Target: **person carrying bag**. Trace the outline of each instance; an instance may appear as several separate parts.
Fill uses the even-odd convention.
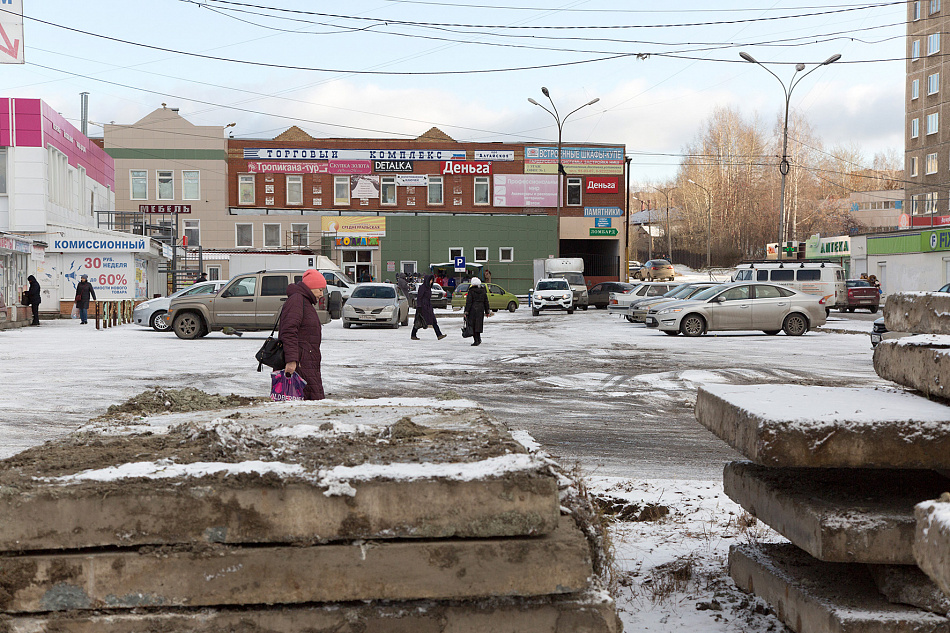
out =
[[[296,372],[306,383],[303,394],[304,400],[320,400],[325,398],[321,372],[321,358],[322,324],[316,306],[324,295],[327,287],[326,279],[316,269],[309,269],[304,274],[301,281],[287,286],[287,299],[278,320],[279,339],[282,344],[285,361],[284,373],[290,375]]]
[[[474,340],[471,346],[477,346],[481,344],[481,333],[483,332],[484,318],[492,316],[487,291],[480,281],[477,277],[473,277],[470,283],[470,287],[466,299],[464,314],[466,327],[471,330],[471,334]],[[463,338],[465,335],[465,330],[463,330]]]

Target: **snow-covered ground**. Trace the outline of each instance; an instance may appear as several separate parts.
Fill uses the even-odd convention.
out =
[[[751,333],[723,334],[696,339],[665,336],[596,311],[533,316],[523,307],[513,314],[501,312],[486,322],[485,343],[476,349],[459,336],[460,314],[440,311],[442,328],[451,336],[439,342],[431,331],[421,332],[422,341],[409,341],[409,330],[345,329],[336,321],[323,330],[324,384],[331,398],[445,395],[447,390],[461,397],[484,403],[494,417],[541,440],[543,450],[551,450],[545,436],[557,438],[556,456],[577,459],[592,491],[650,509],[639,521],[616,521],[611,529],[620,590],[618,601],[628,631],[782,631],[782,625],[757,602],[736,590],[723,569],[729,544],[751,539],[768,540],[778,538],[725,497],[719,476],[727,450],[713,454],[705,468],[690,472],[688,456],[668,468],[655,465],[647,453],[623,452],[606,462],[592,453],[571,450],[571,445],[621,415],[643,417],[644,428],[655,428],[657,446],[678,447],[679,434],[663,435],[664,411],[678,412],[695,436],[710,442],[708,431],[688,419],[690,402],[701,384],[757,381],[858,386],[883,383],[874,374],[868,335],[872,322],[834,313],[827,327],[799,338]],[[268,333],[247,333],[241,338],[215,333],[195,342],[132,325],[102,330],[70,320],[46,321],[39,327],[0,332],[0,458],[70,432],[112,404],[122,402],[152,386],[175,388],[192,386],[211,393],[267,396],[270,375],[257,372],[253,356]],[[565,417],[563,428],[546,426],[563,422],[537,413],[542,399],[552,397]],[[542,379],[532,372],[541,363],[549,369]],[[649,356],[656,365],[639,362]]]

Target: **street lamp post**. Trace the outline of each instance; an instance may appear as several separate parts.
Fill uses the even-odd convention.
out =
[[[781,198],[779,215],[777,260],[783,259],[783,247],[785,208],[785,193],[786,177],[790,167],[787,158],[788,122],[788,118],[790,99],[793,90],[805,77],[819,68],[830,64],[840,59],[840,54],[833,55],[796,79],[796,75],[805,69],[806,65],[802,63],[796,64],[795,71],[788,85],[771,70],[747,53],[739,52],[740,57],[745,61],[759,65],[777,79],[782,86],[785,96],[785,111],[783,131],[783,141],[782,158],[779,168],[781,175]]]
[[[711,270],[711,250],[710,246],[711,240],[711,193],[707,188],[691,179],[687,181],[702,189],[707,194],[707,236],[706,245],[707,255],[706,262],[707,270]]]
[[[547,88],[542,86],[541,91],[551,104],[553,112],[533,99],[529,97],[527,101],[543,109],[554,117],[558,130],[557,153],[557,250],[557,256],[560,256],[560,224],[562,191],[563,189],[561,176],[566,173],[562,165],[561,154],[562,134],[563,126],[568,117],[584,107],[591,105],[599,101],[599,98],[595,98],[570,112],[561,119],[559,114]]]
[[[666,228],[668,247],[667,257],[672,261],[672,248],[671,233],[670,210],[671,199],[669,193],[676,187],[672,187],[665,190],[651,185],[647,185],[653,189],[662,193],[665,195],[667,201],[666,210]]]
[[[633,199],[641,203],[641,211],[646,210],[648,213],[648,228],[647,232],[649,237],[648,244],[648,256],[647,261],[652,260],[653,258],[653,246],[652,223],[652,210],[650,207],[650,202],[640,199],[635,196],[629,196]],[[646,205],[646,209],[642,209],[644,205]]]
[[[629,237],[630,215],[629,209],[630,193],[630,167],[632,160],[632,156],[625,156],[625,172],[626,179],[625,202],[624,229],[624,271],[620,278],[625,281],[629,281]]]

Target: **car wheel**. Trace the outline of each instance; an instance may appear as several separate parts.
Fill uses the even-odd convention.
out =
[[[517,305],[514,301],[511,301],[507,306],[508,311],[513,313],[514,312],[515,312],[518,306]]]
[[[587,311],[589,306],[587,305],[583,305],[579,306],[581,310]]]
[[[342,299],[342,294],[338,291],[333,291],[329,293],[327,304],[327,308],[330,315],[331,319],[341,319],[343,302]]]
[[[629,315],[625,315],[626,320],[631,323],[634,323],[634,321],[633,317]]]
[[[870,315],[871,314],[875,314],[878,312],[879,308],[880,307],[874,306],[876,307],[869,308]]]
[[[536,317],[537,316],[539,316],[540,312],[540,310],[532,308],[532,315]]]
[[[663,332],[668,335],[672,336],[676,336],[680,333],[679,332],[675,330],[664,330]]]
[[[830,316],[831,310],[830,308],[826,308],[825,310],[826,314],[826,318]]]
[[[808,329],[808,324],[806,318],[800,314],[789,314],[784,321],[783,329],[786,335],[791,336],[802,336]]]
[[[574,308],[571,308],[567,310],[567,314],[571,315],[572,314],[574,313]]]
[[[176,315],[173,325],[173,328],[177,336],[182,339],[189,340],[194,340],[200,336],[204,327],[201,317],[192,312]]]
[[[344,320],[343,323],[343,327],[347,329],[351,328],[352,324],[349,322]]]
[[[164,317],[167,313],[167,311],[156,311],[150,318],[150,325],[155,331],[164,332],[168,331],[169,326]]]
[[[849,313],[853,313],[855,310],[855,308],[853,307],[849,307],[845,310]]]
[[[781,330],[764,330],[764,334],[771,336],[777,335]]]
[[[705,333],[706,325],[704,318],[696,314],[690,314],[682,319],[680,325],[680,331],[684,336],[691,337],[698,337]]]
[[[397,317],[397,320],[392,324],[389,326],[393,329],[399,329],[399,328],[401,324]]]

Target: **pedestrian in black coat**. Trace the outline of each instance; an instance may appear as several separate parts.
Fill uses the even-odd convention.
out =
[[[320,348],[322,340],[322,326],[315,306],[326,290],[326,281],[322,274],[313,269],[304,272],[302,281],[287,286],[287,299],[282,309],[279,320],[279,339],[283,345],[285,360],[284,372],[291,374],[296,371],[307,384],[304,390],[304,400],[319,400],[325,398],[321,370],[322,357]]]
[[[36,326],[40,325],[38,314],[41,301],[41,291],[39,283],[33,275],[28,276],[29,287],[27,291],[29,301],[32,311],[32,321],[30,325]]]
[[[423,281],[417,288],[416,309],[411,337],[412,340],[420,340],[416,336],[418,329],[432,326],[437,337],[440,340],[446,337],[441,331],[437,322],[431,302],[432,285],[434,281],[434,277],[431,273],[424,277]]]
[[[88,280],[87,275],[83,274],[79,283],[76,288],[75,304],[79,312],[80,318],[80,324],[87,324],[88,316],[88,310],[90,299],[97,300],[94,288]]]
[[[469,325],[472,329],[474,341],[471,346],[477,346],[481,344],[481,333],[483,332],[484,320],[486,316],[491,317],[492,313],[490,307],[487,290],[477,277],[473,277],[466,297],[466,301],[464,313]]]

